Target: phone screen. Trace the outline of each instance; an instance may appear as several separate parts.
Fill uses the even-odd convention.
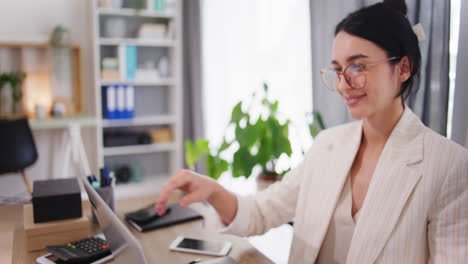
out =
[[[140,218],[144,218],[153,217],[153,216],[158,213],[155,210],[155,205],[153,204],[149,206],[135,212],[134,211],[134,215]]]
[[[193,239],[188,238],[184,238],[176,247],[183,248],[212,252],[219,252],[223,249],[224,245],[224,242],[218,241],[208,241]]]
[[[54,263],[59,264],[66,264],[66,262],[59,259],[55,256],[54,255],[50,255],[46,257],[46,259]]]

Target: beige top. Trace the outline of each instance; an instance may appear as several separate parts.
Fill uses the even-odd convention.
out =
[[[323,243],[317,259],[317,264],[344,264],[346,261],[351,242],[354,232],[355,227],[360,211],[355,215],[353,220],[352,213],[352,194],[350,176],[348,176],[341,194],[335,211],[332,219],[330,223]]]
[[[468,258],[467,238],[468,234],[468,176],[468,150],[428,129],[409,108],[405,106],[405,111],[393,130],[380,156],[359,215],[347,256],[348,263],[408,263],[415,264],[440,263],[461,263]],[[239,196],[236,217],[224,232],[241,236],[252,236],[261,234],[294,218],[294,230],[288,263],[292,264],[315,263],[327,233],[352,164],[362,141],[362,120],[349,124],[337,126],[320,132],[301,163],[283,177],[281,181],[254,196]]]

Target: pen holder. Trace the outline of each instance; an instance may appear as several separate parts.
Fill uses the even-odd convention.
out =
[[[101,197],[104,201],[110,208],[113,212],[115,212],[115,208],[114,189],[114,185],[111,185],[107,186],[95,189],[96,191]],[[97,223],[97,219],[94,210],[92,210],[92,221],[95,223]]]

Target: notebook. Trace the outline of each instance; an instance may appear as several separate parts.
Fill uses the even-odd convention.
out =
[[[170,213],[164,215],[158,218],[151,222],[143,224],[143,225],[136,222],[126,217],[125,220],[133,227],[138,231],[143,232],[164,227],[195,220],[201,219],[204,217],[194,210],[190,208],[183,208],[176,204],[172,204],[167,207],[171,209]]]

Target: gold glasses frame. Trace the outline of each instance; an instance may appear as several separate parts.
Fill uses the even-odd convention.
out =
[[[382,63],[394,60],[400,57],[391,57],[375,62],[366,64],[360,63],[354,63],[346,66],[343,70],[339,71],[331,67],[320,70],[321,76],[324,83],[327,88],[332,91],[337,91],[337,86],[341,80],[342,75],[348,85],[354,89],[360,89],[364,87],[366,83],[367,79],[366,73],[368,68]],[[327,79],[327,74],[332,74],[336,74],[334,84],[330,83],[331,81]]]

